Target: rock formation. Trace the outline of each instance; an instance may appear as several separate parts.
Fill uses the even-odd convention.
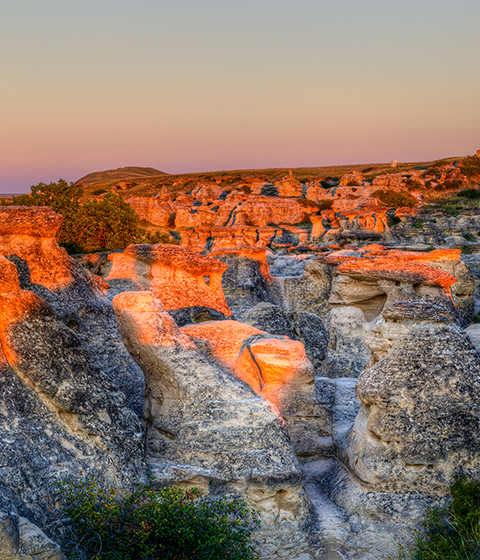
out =
[[[10,207],[0,207],[0,255],[4,255],[16,265],[22,289],[31,290],[51,306],[57,318],[77,335],[92,361],[97,364],[126,395],[129,406],[140,416],[143,404],[144,381],[142,372],[126,351],[117,330],[114,313],[104,294],[109,286],[103,279],[88,272],[58,246],[55,235],[61,223],[61,217],[47,207]]]
[[[130,245],[123,253],[112,253],[109,257],[114,263],[106,279],[115,292],[131,289],[151,290],[162,302],[166,310],[171,311],[180,323],[189,322],[197,315],[206,315],[208,319],[231,315],[222,290],[221,281],[222,273],[228,268],[218,260],[175,246],[158,244],[156,245]]]
[[[463,330],[451,322],[455,319],[443,308],[427,303],[396,303],[386,308],[367,339],[371,354],[370,367],[363,372],[357,383],[357,393],[362,405],[351,434],[348,455],[351,468],[360,479],[377,489],[385,491],[404,492],[414,491],[426,494],[446,493],[447,483],[454,474],[467,474],[476,478],[480,475],[480,442],[479,438],[480,414],[478,410],[480,365],[480,358]]]
[[[308,506],[302,489],[298,464],[276,409],[260,398],[247,386],[213,365],[204,357],[186,334],[211,323],[179,330],[169,314],[162,311],[162,304],[149,292],[126,292],[116,296],[113,301],[123,339],[131,353],[145,372],[147,388],[144,415],[146,426],[146,451],[152,473],[162,472],[165,460],[183,465],[196,473],[196,480],[215,481],[216,486],[244,495],[251,505],[260,510],[268,528],[261,536],[263,557],[270,558],[287,546],[293,559],[307,550],[304,526],[308,520]],[[212,323],[220,329],[231,322]],[[268,537],[274,532],[275,541]]]

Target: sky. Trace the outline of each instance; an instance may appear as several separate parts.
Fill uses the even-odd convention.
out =
[[[480,146],[480,1],[471,0],[0,0],[0,193],[28,192],[31,185],[63,178],[72,182],[91,172],[133,165],[153,167],[168,173],[284,167],[428,160],[473,154]]]

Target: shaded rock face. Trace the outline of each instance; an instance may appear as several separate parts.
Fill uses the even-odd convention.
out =
[[[0,521],[0,532],[8,529],[9,539],[1,542],[0,556],[18,558],[24,553],[35,557],[60,558],[58,547],[48,540],[35,525],[46,527],[51,522],[59,492],[55,482],[81,480],[94,475],[100,483],[129,488],[134,478],[145,479],[145,469],[142,456],[142,429],[139,419],[126,404],[124,395],[90,359],[77,335],[55,318],[54,310],[33,292],[21,289],[15,266],[4,258],[0,257],[0,418],[0,505],[5,519]]]
[[[121,333],[127,347],[144,371],[147,385],[144,418],[146,425],[146,452],[152,473],[163,470],[167,461],[183,465],[184,470],[193,469],[196,475],[192,485],[196,485],[203,480],[203,484],[243,495],[251,505],[260,511],[265,523],[265,531],[259,535],[263,558],[277,557],[277,553],[288,546],[292,558],[297,558],[309,548],[306,539],[306,525],[308,521],[308,505],[302,487],[298,464],[281,419],[273,406],[259,397],[245,384],[216,367],[205,358],[186,334],[179,330],[168,313],[162,311],[162,304],[150,292],[126,292],[116,296],[113,301]]]
[[[372,353],[370,365],[358,379],[357,393],[362,405],[351,433],[348,454],[349,465],[357,476],[377,489],[398,492],[420,491],[426,494],[445,493],[452,474],[463,473],[476,477],[480,474],[479,397],[480,358],[463,330],[451,322],[453,318],[446,310],[428,303],[400,303],[387,307],[366,341]]]
[[[275,301],[276,288],[275,279],[270,275],[265,248],[242,247],[234,250],[218,250],[211,253],[212,256],[226,264],[228,268],[224,273],[222,279],[222,288],[229,306],[237,317],[249,309],[262,302]]]
[[[307,357],[302,343],[280,336],[274,336],[258,329],[235,321],[226,321],[217,323],[204,323],[200,325],[182,327],[181,332],[187,335],[214,364],[245,382],[258,394],[275,405],[284,419],[296,453],[313,455],[320,452],[325,444],[325,439],[331,440],[331,416],[329,397],[319,393],[315,384],[314,369]]]
[[[113,261],[113,266],[106,278],[115,294],[130,289],[150,290],[160,299],[166,310],[180,311],[192,307],[198,307],[210,309],[224,315],[231,316],[231,312],[226,302],[222,289],[222,273],[226,270],[227,266],[215,259],[207,257],[177,246],[158,244],[154,245],[130,245],[123,253],[112,253],[108,258]]]
[[[361,309],[352,306],[332,308],[325,321],[326,328],[329,333],[329,342],[326,360],[324,366],[324,375],[329,378],[352,377],[358,377],[362,371],[370,356],[370,352],[366,344],[366,339],[369,326]]]
[[[0,212],[0,255],[4,255],[15,264],[22,289],[31,290],[51,306],[57,319],[74,331],[90,357],[126,395],[128,405],[140,416],[143,404],[144,382],[143,375],[124,347],[117,330],[114,313],[104,294],[108,286],[101,278],[90,273],[72,259],[56,242],[55,235],[61,223],[61,217],[47,207],[1,207]]]

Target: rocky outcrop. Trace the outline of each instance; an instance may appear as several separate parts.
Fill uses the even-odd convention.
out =
[[[399,492],[445,493],[453,474],[466,474],[475,478],[480,474],[480,441],[478,437],[480,420],[477,404],[479,397],[478,378],[480,374],[480,358],[463,330],[452,323],[453,317],[443,308],[426,302],[394,304],[386,308],[367,339],[371,354],[370,367],[363,372],[357,383],[357,393],[362,405],[351,433],[348,454],[349,466],[361,480],[379,490]]]
[[[256,395],[250,387],[216,367],[205,358],[186,334],[211,323],[179,330],[168,313],[162,311],[162,304],[150,292],[126,292],[116,296],[113,301],[121,332],[128,349],[141,366],[145,374],[147,388],[144,418],[146,425],[146,451],[152,473],[162,472],[166,461],[182,465],[184,470],[194,469],[196,476],[190,485],[208,485],[209,481],[218,489],[242,494],[252,506],[261,511],[265,524],[265,530],[259,537],[262,544],[262,558],[272,558],[288,548],[291,559],[295,559],[308,550],[306,539],[306,524],[308,520],[308,506],[302,488],[298,464],[277,411],[273,406]],[[230,321],[216,324],[220,330]]]
[[[180,323],[207,319],[231,315],[222,290],[222,274],[228,266],[216,259],[193,252],[181,247],[157,244],[155,245],[129,245],[124,252],[110,254],[109,259],[113,261],[113,265],[106,279],[109,283],[114,293],[130,289],[151,291],[160,299],[166,310],[170,311]]]
[[[362,310],[356,307],[349,306],[347,307],[335,307],[330,311],[325,320],[325,326],[329,334],[329,341],[323,373],[326,377],[333,378],[351,377],[356,379],[362,371],[370,356],[370,351],[365,343],[369,327]]]
[[[124,395],[91,360],[75,333],[56,318],[53,309],[33,292],[21,289],[15,265],[0,256],[0,379],[0,510],[0,556],[17,560],[31,558],[61,558],[59,548],[38,529],[50,526],[59,496],[57,482],[81,480],[93,475],[100,484],[113,484],[128,489],[134,478],[145,479],[145,470],[142,458],[142,429],[139,419],[127,405]],[[60,536],[53,526],[49,527],[49,536]]]
[[[47,207],[19,207],[12,206],[0,208],[0,255],[4,255],[16,265],[21,288],[32,291],[54,309],[55,317],[75,333],[90,358],[126,395],[128,404],[140,417],[143,404],[144,381],[142,372],[126,351],[117,330],[114,313],[105,295],[108,285],[103,279],[88,272],[58,246],[55,236],[63,218]]]

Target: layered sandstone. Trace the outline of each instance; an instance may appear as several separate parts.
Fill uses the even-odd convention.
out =
[[[113,253],[109,257],[113,265],[106,279],[110,284],[115,286],[115,281],[126,281],[126,285],[139,289],[152,291],[161,301],[166,310],[177,310],[193,307],[204,307],[215,310],[224,315],[231,315],[222,290],[222,273],[228,268],[225,264],[213,258],[199,254],[177,246],[157,244],[158,245],[130,245],[121,253]]]

